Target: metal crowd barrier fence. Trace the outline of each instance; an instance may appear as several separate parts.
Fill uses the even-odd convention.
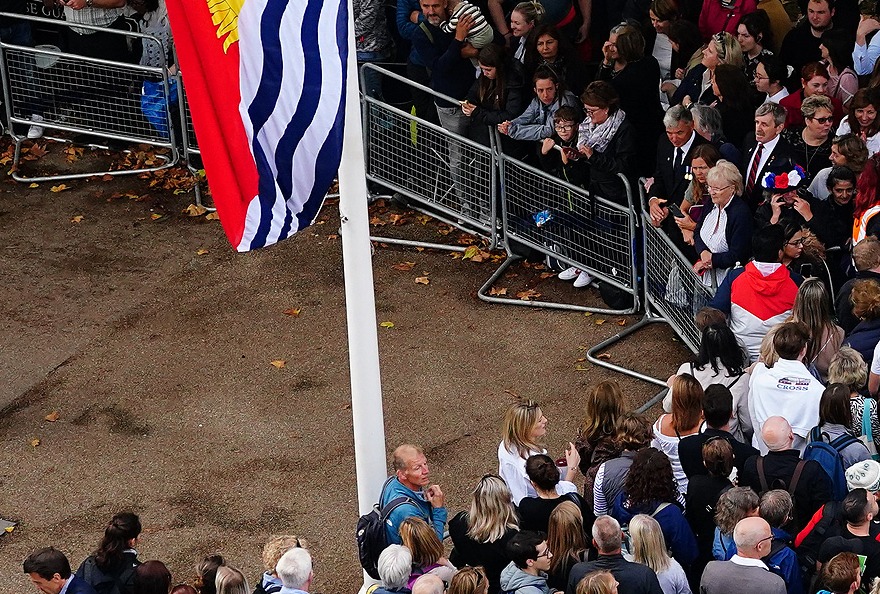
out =
[[[665,379],[655,378],[598,358],[598,353],[652,323],[667,323],[687,347],[695,354],[699,349],[700,334],[693,317],[714,295],[714,289],[704,285],[701,278],[694,273],[691,262],[687,259],[662,230],[652,225],[643,185],[644,180],[640,180],[639,186],[643,209],[643,290],[645,297],[645,314],[641,320],[627,329],[591,348],[587,353],[587,358],[591,363],[661,386],[666,386]],[[662,396],[663,391],[647,403],[643,408],[651,406]]]
[[[617,204],[503,154],[498,154],[501,167],[502,225],[504,242],[508,255],[507,259],[478,292],[480,299],[488,302],[612,314],[632,314],[639,310],[639,289],[635,258],[636,218],[630,185],[625,176],[619,174],[627,194],[627,206]],[[511,265],[522,258],[510,249],[513,241],[582,270],[632,296],[632,306],[620,310],[541,301],[529,301],[491,296],[489,290]]]
[[[66,53],[48,46],[29,47],[0,42],[0,59],[7,124],[15,145],[13,176],[17,181],[43,181],[84,178],[96,175],[120,175],[155,171],[176,165],[179,157],[175,141],[174,120],[168,98],[172,97],[170,79],[166,69]],[[14,125],[24,126],[37,125],[48,131],[76,134],[167,149],[168,154],[158,154],[130,168],[85,172],[61,172],[35,177],[25,177],[18,170],[22,155],[22,144],[26,137],[15,132]],[[165,55],[161,40],[149,35],[9,13],[0,13],[6,19],[97,31],[103,34],[123,36],[126,43],[149,45],[154,43],[156,51]],[[146,87],[153,87],[151,95],[143,93]],[[70,138],[53,138],[64,142]]]
[[[495,162],[492,149],[451,132],[374,98],[363,95],[364,136],[367,178],[405,196],[412,201],[411,207],[468,233],[486,238],[493,249],[498,243],[496,220],[497,182]],[[373,64],[363,64],[360,73],[362,84],[368,70],[457,105],[458,101]],[[462,251],[465,247],[372,236],[375,241]]]
[[[181,136],[184,160],[187,168],[196,181],[193,187],[196,206],[204,206],[211,211],[217,210],[215,208],[204,204],[201,189],[201,182],[202,178],[198,172],[202,168],[200,151],[193,123],[192,116],[183,81],[182,73],[178,71],[176,76],[178,91],[179,120],[181,124]],[[192,163],[194,159],[198,160],[197,164]]]

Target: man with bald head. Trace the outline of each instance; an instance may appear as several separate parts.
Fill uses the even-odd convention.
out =
[[[825,503],[831,500],[832,492],[830,479],[820,464],[813,460],[805,461],[801,459],[799,450],[793,447],[794,435],[787,419],[774,415],[765,421],[761,430],[763,440],[769,451],[766,455],[753,456],[746,461],[739,478],[739,485],[749,487],[761,494],[773,489],[783,489],[792,494],[795,503],[792,523],[789,532],[796,533],[804,527],[816,511]]]
[[[395,449],[392,455],[392,464],[395,474],[386,481],[380,496],[380,506],[383,510],[388,506],[391,510],[386,521],[386,536],[389,544],[402,544],[398,528],[406,518],[413,516],[420,517],[433,527],[442,542],[448,514],[445,504],[445,496],[439,486],[431,483],[427,459],[423,451],[419,446],[411,444],[402,444]]]
[[[443,581],[440,577],[432,574],[424,574],[417,579],[414,584],[412,590],[412,594],[444,594],[445,588]]]
[[[785,594],[787,590],[784,580],[770,571],[768,567],[761,559],[770,553],[772,537],[770,525],[761,517],[748,517],[741,520],[736,524],[733,535],[737,553],[728,561],[711,561],[706,567],[701,578],[700,594],[727,594],[733,591],[748,592],[759,592],[763,594]]]

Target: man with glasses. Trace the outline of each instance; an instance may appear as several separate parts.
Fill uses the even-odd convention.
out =
[[[501,574],[500,581],[501,591],[511,594],[552,594],[547,582],[547,573],[551,566],[552,553],[546,541],[546,536],[543,532],[521,531],[512,537],[506,546],[506,552],[511,561]],[[553,589],[553,593],[559,592]]]
[[[700,594],[727,594],[732,591],[749,592],[759,592],[763,594],[787,594],[786,585],[783,579],[771,572],[762,559],[769,554],[773,537],[770,526],[765,520],[759,517],[747,517],[737,522],[733,536],[738,552],[728,561],[712,561],[707,565],[700,582]]]

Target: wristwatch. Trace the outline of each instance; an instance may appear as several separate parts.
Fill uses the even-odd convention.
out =
[[[85,0],[85,6],[90,8],[93,7],[93,0]]]

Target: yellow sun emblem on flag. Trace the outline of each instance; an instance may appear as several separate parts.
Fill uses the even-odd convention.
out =
[[[238,17],[242,7],[244,0],[207,0],[208,8],[212,15],[212,22],[217,28],[217,39],[225,38],[222,42],[225,53],[231,45],[239,40],[238,27]]]

